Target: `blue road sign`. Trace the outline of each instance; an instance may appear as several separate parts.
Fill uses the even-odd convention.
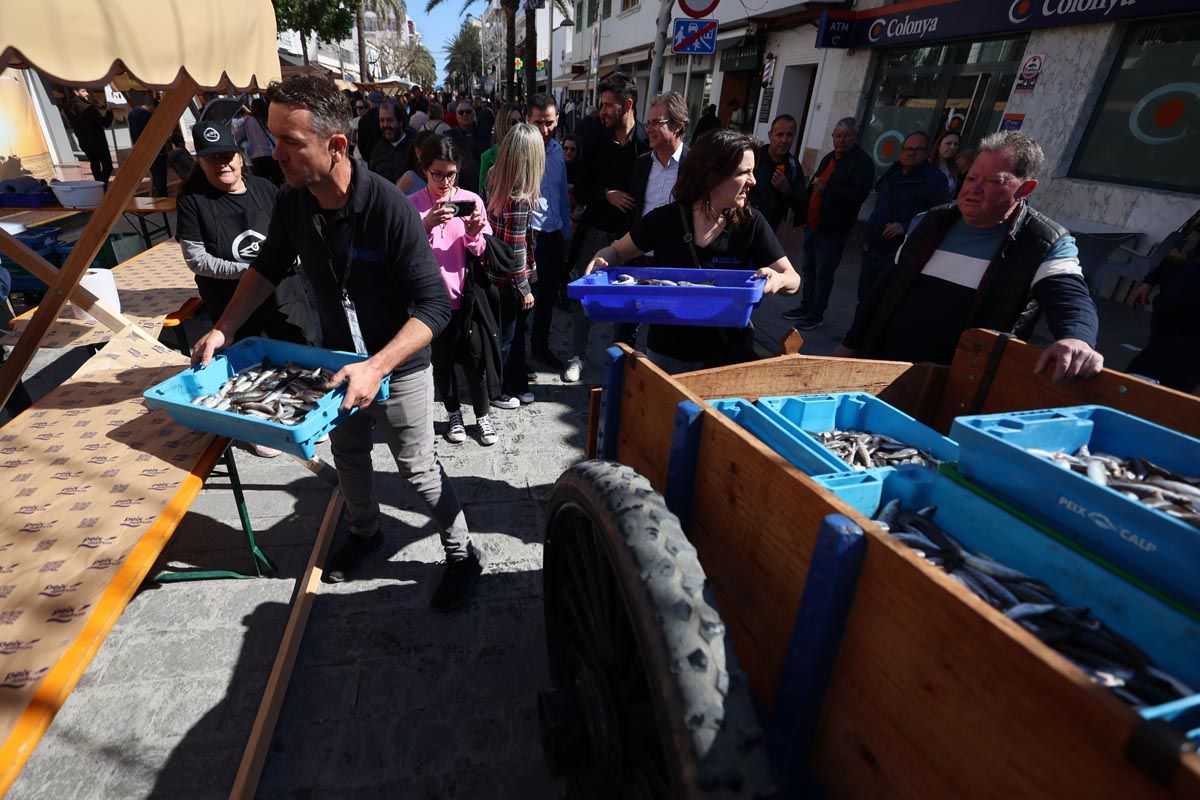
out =
[[[717,20],[691,19],[673,19],[672,48],[672,54],[710,55],[715,53],[718,27]]]

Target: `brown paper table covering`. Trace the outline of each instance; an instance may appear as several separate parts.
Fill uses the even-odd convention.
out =
[[[223,448],[225,440],[177,426],[165,412],[147,409],[141,392],[187,367],[186,357],[140,335],[130,325],[73,376],[0,431],[0,568],[0,756],[0,794],[7,788],[178,524]]]
[[[112,269],[121,304],[120,312],[153,337],[158,338],[165,317],[181,308],[186,302],[197,295],[193,274],[184,261],[179,243],[173,240],[156,245]],[[42,348],[66,348],[103,344],[113,337],[113,332],[99,322],[60,316],[51,326],[41,344]],[[0,339],[0,344],[15,345],[21,333],[30,322],[31,314],[14,320],[14,327]]]

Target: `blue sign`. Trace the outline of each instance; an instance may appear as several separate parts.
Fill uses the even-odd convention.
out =
[[[986,0],[913,0],[899,4],[856,12],[833,10],[821,12],[816,47],[861,48],[913,44],[998,34],[1013,34],[1036,29],[1144,18],[1196,10],[1196,0]]]
[[[718,25],[717,20],[707,19],[673,19],[672,44],[672,54],[707,55],[715,55]]]

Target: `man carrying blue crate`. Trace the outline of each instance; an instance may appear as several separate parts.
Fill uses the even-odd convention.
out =
[[[268,87],[269,128],[278,142],[275,153],[288,185],[278,198],[265,241],[215,328],[195,345],[193,363],[206,363],[270,294],[297,257],[312,287],[325,348],[368,354],[367,360],[349,365],[334,375],[330,386],[346,383],[344,407],[361,409],[331,432],[332,451],[345,503],[350,536],[328,561],[325,575],[334,582],[345,580],[382,542],[372,460],[372,428],[379,427],[401,474],[422,499],[440,532],[448,564],[431,600],[435,610],[450,610],[464,603],[486,562],[473,544],[457,494],[435,453],[430,342],[450,320],[449,302],[421,220],[410,203],[388,182],[348,156],[349,104],[332,84],[321,77],[297,76]],[[391,381],[388,400],[372,403],[384,377]]]
[[[940,206],[914,218],[892,268],[859,304],[853,323],[834,355],[950,365],[962,332],[973,327],[989,328],[1027,339],[1043,310],[1055,341],[1042,352],[1034,371],[1039,373],[1053,366],[1053,381],[1097,375],[1103,367],[1103,357],[1094,349],[1098,332],[1098,315],[1082,273],[1074,240],[1063,227],[1030,207],[1026,199],[1037,186],[1036,176],[1044,161],[1042,147],[1022,132],[1002,132],[985,137],[956,202]]]

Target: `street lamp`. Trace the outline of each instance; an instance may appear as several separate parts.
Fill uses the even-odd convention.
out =
[[[550,96],[555,98],[555,93],[553,83],[554,76],[553,71],[553,53],[555,45],[553,35],[555,30],[559,28],[567,28],[575,26],[573,21],[568,15],[564,18],[557,28],[554,25],[553,20],[555,4],[555,0],[550,0],[549,15],[549,43],[547,65],[548,88]]]

